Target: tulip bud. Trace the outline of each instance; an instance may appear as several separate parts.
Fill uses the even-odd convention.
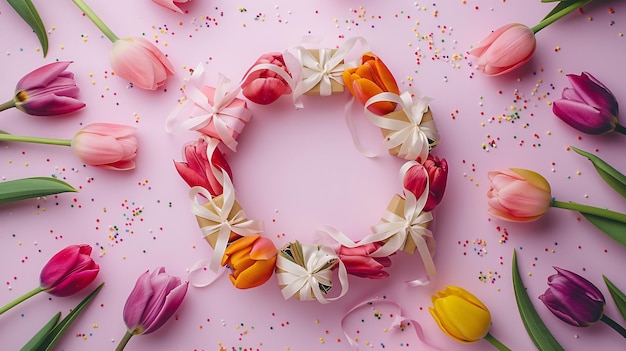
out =
[[[536,40],[532,29],[522,24],[514,23],[516,24],[508,24],[499,28],[490,34],[471,50],[470,54],[478,57],[478,67],[482,69],[486,75],[494,76],[509,72],[515,69],[529,61],[533,55],[536,47]]]
[[[488,334],[491,323],[491,317],[488,308],[477,298],[467,291],[459,287],[453,286],[449,286],[443,291],[438,291],[438,295],[432,295],[433,308],[429,308],[429,312],[435,320],[442,331],[450,337],[455,340],[462,343],[473,343],[483,338]]]
[[[65,297],[76,293],[86,287],[95,279],[99,272],[99,267],[90,256],[93,247],[84,244],[82,245],[71,245],[63,249],[53,256],[43,268],[40,274],[40,288],[54,296]]]
[[[118,76],[129,81],[139,88],[150,90],[155,90],[160,87],[163,86],[168,76],[172,76],[175,72],[174,68],[168,59],[154,44],[143,38],[139,37],[135,38],[126,38],[116,40],[110,53],[110,65]]]
[[[245,74],[245,79],[241,85],[242,89],[242,94],[251,101],[263,105],[271,104],[281,96],[292,92],[288,82],[276,73],[268,69],[262,69],[251,71],[254,66],[262,64],[274,65],[278,69],[284,70],[287,75],[292,76],[287,67],[282,53],[273,52],[261,56]]]
[[[184,148],[185,162],[175,162],[175,167],[179,174],[190,187],[200,186],[208,190],[214,197],[223,193],[223,187],[216,178],[212,170],[208,159],[207,150],[208,144],[204,138],[200,138],[196,143],[187,145]],[[217,168],[223,170],[232,178],[232,171],[223,154],[216,148],[211,156],[211,163]]]
[[[393,76],[387,67],[379,57],[371,53],[362,54],[361,65],[355,68],[349,68],[344,71],[342,75],[344,83],[350,92],[361,104],[365,104],[367,100],[376,95],[383,92],[390,92],[395,94],[399,94],[399,89]],[[394,111],[396,104],[388,101],[381,101],[370,105],[368,108],[371,112],[381,116]]]
[[[13,101],[6,104],[5,108],[14,107],[30,115],[45,116],[50,116],[66,114],[75,111],[84,107],[84,103],[76,99],[79,90],[74,79],[74,74],[66,70],[72,62],[66,61],[61,61],[45,65],[34,70],[23,77],[17,84]]]
[[[136,139],[133,135],[135,128],[128,126],[105,123],[94,123],[83,128],[75,135],[71,142],[71,147],[82,162],[93,166],[116,170],[127,170],[132,169],[136,166],[134,159],[136,155],[138,145]]]
[[[230,280],[235,287],[241,289],[246,289],[259,286],[266,282],[273,274],[275,267],[277,251],[272,241],[268,238],[262,237],[258,234],[247,236],[243,236],[230,243],[226,249],[222,261],[222,265],[231,268]]]
[[[446,189],[447,181],[448,167],[446,161],[430,154],[423,165],[418,164],[413,166],[408,169],[404,176],[403,184],[404,188],[411,192],[418,198],[422,195],[426,186],[426,177],[428,177],[429,185],[429,192],[426,204],[423,210],[424,212],[432,211],[439,203],[442,199]]]
[[[139,277],[125,304],[123,314],[123,318],[130,334],[135,335],[152,333],[161,327],[176,311],[182,303],[187,291],[188,286],[188,282],[182,283],[180,278],[168,275],[162,266],[152,272],[146,271]]]
[[[491,216],[508,221],[519,222],[527,222],[536,220],[544,214],[549,208],[552,202],[550,186],[546,179],[536,172],[524,169],[512,169],[503,171],[492,171],[488,173],[488,177],[491,182],[491,186],[487,194],[489,208],[488,212]]]
[[[375,243],[370,243],[351,248],[343,246],[339,248],[337,253],[339,258],[344,264],[348,274],[364,278],[377,279],[387,278],[390,274],[383,269],[391,266],[391,259],[388,257],[375,257],[369,256],[383,245],[377,242]]]
[[[549,287],[544,294],[538,297],[554,315],[568,324],[579,327],[587,326],[598,321],[602,318],[605,307],[605,301],[604,297],[598,288],[586,279],[570,271],[557,267],[553,267],[558,273],[548,277],[548,283]]]
[[[590,74],[583,71],[581,75],[568,74],[567,76],[572,86],[571,88],[564,88],[561,99],[554,101],[553,106],[553,113],[563,121],[572,127],[584,133],[591,134],[602,134],[614,131],[617,127],[624,131],[623,127],[618,125],[618,103],[615,97],[610,90]]]

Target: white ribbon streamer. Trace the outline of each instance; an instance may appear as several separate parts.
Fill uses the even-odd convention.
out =
[[[423,163],[426,159],[431,146],[429,140],[433,140],[436,144],[440,137],[433,120],[427,121],[423,121],[423,116],[428,110],[428,105],[432,99],[425,97],[414,103],[410,93],[406,91],[400,95],[388,92],[383,92],[372,97],[365,102],[364,109],[367,118],[375,125],[384,129],[391,130],[391,132],[385,139],[384,143],[389,150],[399,146],[398,156],[410,160],[415,160],[419,158]],[[376,115],[368,110],[368,106],[383,101],[393,102],[398,104],[406,115],[409,121],[404,121]]]
[[[323,304],[336,300],[344,296],[347,292],[349,287],[346,268],[334,251],[330,247],[302,244],[302,249],[305,266],[301,266],[288,259],[279,254],[276,263],[276,268],[283,271],[276,273],[279,284],[284,286],[281,290],[284,298],[287,299],[298,293],[301,301],[317,300]],[[323,268],[329,263],[334,261],[338,262],[339,268],[338,275],[342,289],[339,296],[332,298],[326,298],[318,285],[332,286],[332,272],[331,268]]]
[[[190,130],[196,131],[204,128],[212,122],[219,139],[228,147],[235,152],[237,145],[234,135],[240,133],[252,116],[251,112],[243,106],[230,106],[235,100],[241,89],[239,86],[229,92],[228,91],[230,80],[220,74],[213,98],[213,105],[210,104],[208,99],[202,91],[202,78],[204,71],[204,66],[199,64],[186,85],[184,92],[184,101],[175,108],[166,119],[166,129],[169,133],[173,128],[175,121],[185,113],[190,113],[191,117],[185,120],[181,123],[181,127]],[[193,106],[192,111],[187,112],[189,105]]]
[[[233,185],[228,174],[223,173],[224,184],[223,200],[223,204],[221,208],[217,205],[208,190],[198,186],[191,187],[189,195],[192,205],[192,211],[196,216],[217,223],[200,228],[205,238],[213,234],[217,233],[217,238],[209,268],[216,272],[220,265],[223,256],[226,249],[231,232],[244,236],[252,235],[263,231],[264,230],[262,221],[248,220],[242,210],[232,213],[235,200],[235,194]],[[209,210],[198,202],[199,194],[207,198],[211,209],[214,211]]]

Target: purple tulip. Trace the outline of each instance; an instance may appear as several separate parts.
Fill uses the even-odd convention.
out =
[[[570,126],[584,133],[591,134],[603,134],[617,130],[623,133],[625,128],[618,124],[618,103],[615,97],[610,90],[590,74],[583,71],[581,75],[568,74],[567,76],[572,86],[563,89],[562,98],[553,102],[553,113]]]
[[[40,288],[54,296],[64,297],[76,293],[89,285],[95,279],[99,272],[99,267],[90,256],[93,247],[85,244],[81,245],[70,245],[53,256],[43,268],[40,275]]]
[[[603,316],[605,305],[605,301],[604,297],[597,287],[584,278],[570,271],[556,267],[554,267],[558,273],[547,278],[549,287],[544,294],[538,297],[554,315],[565,322],[571,325],[581,327],[587,326],[600,320]]]
[[[50,116],[66,114],[78,110],[85,106],[84,103],[76,99],[79,89],[76,84],[73,72],[65,71],[72,62],[68,61],[56,62],[38,68],[24,76],[17,84],[13,100],[2,105],[3,109],[14,107],[30,115],[43,116]]]
[[[133,335],[152,333],[161,327],[175,312],[181,304],[186,294],[188,286],[188,282],[182,283],[180,278],[166,274],[164,268],[160,267],[152,272],[146,271],[139,277],[134,288],[130,294],[126,302],[123,313],[123,317],[129,332]]]

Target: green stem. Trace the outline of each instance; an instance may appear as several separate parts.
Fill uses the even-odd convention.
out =
[[[612,220],[617,222],[626,223],[626,214],[616,212],[601,208],[589,206],[577,203],[571,202],[565,202],[553,200],[551,206],[553,207],[571,210],[574,210],[578,212],[592,215]]]
[[[43,144],[56,145],[67,146],[71,146],[72,140],[64,139],[43,138],[26,136],[21,136],[10,134],[4,134],[0,133],[0,141],[21,142],[26,142]]]
[[[43,291],[40,287],[38,287],[17,298],[5,305],[1,307],[0,308],[0,315],[19,304],[20,303],[33,296]]]
[[[120,341],[120,342],[116,348],[115,351],[123,351],[126,345],[129,341],[133,335],[133,334],[127,331],[123,337]]]
[[[72,0],[83,12],[102,32],[111,42],[119,41],[119,37],[115,34],[113,32],[97,15],[83,0]]]
[[[624,328],[605,314],[603,314],[602,318],[601,316],[601,321],[608,325],[617,332],[623,337],[626,338],[626,329]]]
[[[16,106],[15,102],[13,99],[1,104],[0,105],[0,111],[3,111],[7,109],[12,108]]]
[[[592,0],[584,0],[578,1],[573,3],[550,16],[544,19],[538,24],[531,28],[531,29],[535,34],[542,29],[568,14],[576,9],[581,7],[587,3]]]
[[[494,346],[494,347],[500,351],[511,351],[510,349],[489,333],[488,332],[484,338],[484,339]]]
[[[624,135],[626,135],[626,127],[625,127],[621,125],[617,124],[615,130],[615,131]]]

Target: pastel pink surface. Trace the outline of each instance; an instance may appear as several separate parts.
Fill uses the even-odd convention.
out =
[[[104,289],[58,344],[58,350],[113,350],[124,333],[123,306],[139,274],[162,266],[184,280],[196,261],[210,257],[212,250],[202,238],[188,201],[188,187],[175,171],[172,160],[181,161],[183,144],[197,139],[197,132],[165,133],[165,119],[177,103],[192,68],[203,62],[209,85],[216,84],[220,72],[235,82],[261,54],[299,46],[304,35],[317,36],[321,42],[305,46],[336,48],[348,37],[363,36],[393,73],[401,89],[434,98],[430,106],[442,139],[433,154],[447,159],[450,171],[446,193],[435,214],[437,273],[428,286],[412,288],[404,283],[424,274],[420,258],[402,253],[393,256],[388,279],[372,281],[351,276],[348,295],[327,305],[283,299],[274,277],[260,288],[236,290],[225,275],[206,288],[191,288],[176,315],[154,334],[132,338],[125,350],[347,350],[351,349],[341,328],[343,315],[366,300],[388,303],[362,307],[343,322],[351,338],[358,338],[362,350],[426,350],[410,329],[385,331],[399,313],[390,302],[401,305],[401,314],[421,324],[429,344],[444,350],[487,350],[486,342],[462,345],[444,335],[429,314],[430,296],[447,285],[459,285],[479,297],[492,312],[492,334],[516,351],[535,349],[516,310],[511,279],[511,257],[516,248],[523,281],[541,317],[566,350],[623,350],[624,339],[602,324],[576,329],[555,318],[536,298],[547,289],[547,278],[557,266],[576,272],[598,286],[607,299],[607,315],[624,324],[602,281],[603,273],[625,292],[626,248],[619,246],[574,212],[551,208],[543,218],[531,223],[509,223],[490,219],[487,214],[488,171],[513,167],[536,170],[549,180],[555,198],[626,212],[625,200],[601,181],[590,162],[567,149],[570,144],[596,154],[626,174],[621,152],[626,141],[621,135],[585,136],[553,116],[551,104],[569,84],[565,74],[589,71],[621,99],[626,99],[621,58],[626,52],[626,3],[595,1],[539,32],[534,58],[515,72],[488,78],[478,71],[468,51],[491,31],[507,23],[535,24],[552,9],[552,4],[526,0],[421,2],[275,1],[193,1],[184,5],[185,14],[175,13],[147,1],[90,1],[90,5],[119,37],[144,36],[167,55],[177,73],[155,92],[133,87],[111,72],[108,59],[111,44],[71,2],[35,2],[49,33],[50,52],[43,58],[35,35],[6,2],[0,3],[1,48],[2,97],[10,100],[15,84],[25,73],[54,60],[70,60],[85,108],[62,118],[34,118],[14,109],[0,112],[0,131],[69,139],[86,124],[105,122],[136,126],[139,145],[135,171],[116,172],[83,165],[67,147],[0,143],[0,177],[4,180],[33,176],[55,176],[77,187],[81,192],[0,205],[0,305],[36,287],[41,268],[53,254],[70,244],[91,244],[101,271],[93,285],[105,280]],[[304,108],[296,110],[287,95],[267,107],[248,102],[253,118],[238,138],[238,153],[227,152],[239,201],[249,218],[265,221],[265,234],[277,247],[294,240],[310,243],[331,242],[316,230],[330,224],[356,240],[365,236],[381,217],[392,195],[401,191],[398,172],[403,162],[381,150],[379,158],[367,159],[355,150],[344,119],[346,93],[327,97],[302,96]],[[0,316],[2,349],[17,350],[56,312],[68,313],[88,292],[64,298],[41,294]],[[380,132],[363,118],[363,110],[354,105],[352,109],[363,143],[372,150],[381,146]],[[347,60],[358,59],[356,50]]]

